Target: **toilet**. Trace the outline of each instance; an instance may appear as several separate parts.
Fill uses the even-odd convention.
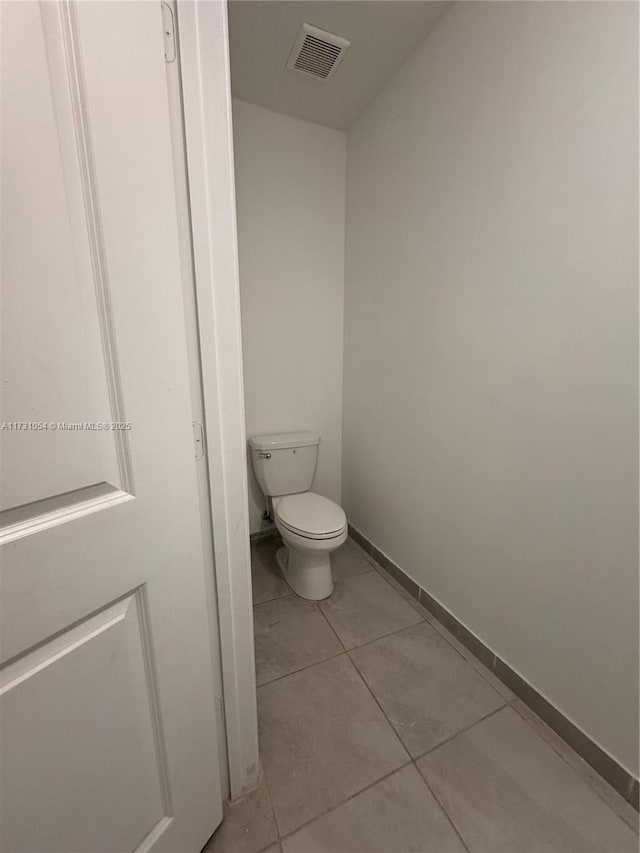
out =
[[[347,520],[343,509],[333,501],[310,491],[316,468],[320,435],[311,431],[252,436],[249,440],[250,452],[255,475],[264,495],[272,501],[274,521],[284,543],[275,556],[289,587],[300,597],[311,600],[320,600],[332,595],[333,587],[330,555],[347,540]]]

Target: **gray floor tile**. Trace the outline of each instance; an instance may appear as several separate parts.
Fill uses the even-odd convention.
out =
[[[380,853],[408,853],[415,850],[424,853],[463,853],[464,848],[449,821],[422,780],[415,767],[411,765],[398,771],[327,814],[319,818],[283,841],[283,853]]]
[[[406,589],[394,578],[382,568],[375,563],[374,566],[384,580],[392,586],[404,600],[408,602],[424,619],[428,620],[432,617],[428,610]]]
[[[617,815],[622,818],[638,835],[639,825],[639,815],[632,805],[619,794],[563,740],[548,726],[525,704],[520,699],[513,703],[514,709],[555,751],[559,753],[570,766],[586,781]]]
[[[504,701],[442,637],[428,623],[422,623],[352,651],[351,657],[410,753],[414,757],[421,755],[504,705]]]
[[[347,648],[352,648],[421,621],[423,617],[411,606],[376,572],[369,572],[349,578],[337,583],[333,595],[321,603],[320,607]]]
[[[429,613],[426,618],[448,643],[467,661],[507,702],[511,702],[515,700],[517,696],[512,691],[465,646],[445,627]]]
[[[262,771],[258,787],[240,800],[225,806],[223,821],[201,853],[259,853],[278,839],[278,835],[270,798]]]
[[[489,853],[539,853],[585,853],[589,851],[625,853],[638,850],[638,839],[632,831],[554,751],[511,708],[507,707],[420,759],[417,765],[471,850]]]
[[[277,842],[262,852],[265,853],[282,853],[282,848],[279,842]]]
[[[257,604],[280,597],[290,595],[290,591],[283,578],[275,560],[275,553],[282,544],[278,537],[267,538],[251,544],[251,559],[253,603]]]
[[[347,656],[343,655],[258,688],[260,741],[263,762],[280,834],[289,833],[407,762],[408,755]]]
[[[343,648],[329,625],[314,603],[305,601],[295,596],[289,596],[264,603],[254,607],[254,631],[257,681],[259,685],[341,653]]]
[[[367,559],[363,551],[350,537],[340,548],[331,555],[331,560],[333,575],[335,581],[342,580],[351,576],[364,573],[373,570],[373,566]]]

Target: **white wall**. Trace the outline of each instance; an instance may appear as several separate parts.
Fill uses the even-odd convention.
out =
[[[457,3],[348,134],[343,501],[350,521],[617,759],[637,775],[638,643],[637,200],[637,5],[629,3]]]
[[[235,100],[233,110],[246,420],[247,435],[305,429],[318,430],[322,437],[314,490],[339,502],[341,498],[341,450],[346,134]],[[250,470],[249,496],[251,532],[260,530],[264,500]]]

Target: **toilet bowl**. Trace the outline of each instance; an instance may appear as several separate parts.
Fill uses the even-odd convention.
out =
[[[320,435],[312,432],[296,432],[253,436],[249,440],[252,463],[256,478],[266,498],[271,500],[275,524],[284,542],[284,547],[277,552],[277,562],[288,584],[294,593],[305,599],[319,600],[330,596],[333,590],[330,554],[346,542],[348,531],[346,516],[341,507],[333,501],[311,491],[317,463]]]
[[[275,523],[285,546],[277,551],[276,560],[288,584],[294,593],[308,600],[320,600],[331,596],[334,587],[331,567],[330,554],[346,542],[348,531],[345,513],[335,502],[312,492],[306,492],[273,499]]]

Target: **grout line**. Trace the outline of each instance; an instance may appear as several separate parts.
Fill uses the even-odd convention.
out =
[[[351,794],[339,803],[332,806],[304,823],[295,829],[283,836],[279,837],[280,841],[291,837],[317,820],[329,814],[375,786],[401,770],[405,769],[414,763],[410,760],[405,763],[395,768],[359,790]]]
[[[325,620],[331,630],[344,650],[344,653],[348,654],[346,647],[332,624],[327,616],[322,609],[318,603],[317,608]]]
[[[439,807],[459,839],[464,849],[468,853],[470,853],[470,849],[467,845],[459,829],[438,796],[425,777],[419,770],[414,760],[414,765],[421,779]]]
[[[260,760],[260,764],[264,776],[265,786],[270,806],[271,813],[273,817],[276,830],[277,840],[279,843],[281,836],[278,821],[273,804],[266,768]],[[276,842],[272,841],[262,849],[266,850]]]
[[[509,706],[505,701],[501,706],[489,712],[472,723],[456,732],[434,746],[431,747],[424,752],[414,758],[414,762],[420,761],[428,755],[437,750],[441,747],[447,744],[459,736],[467,733],[473,728]]]
[[[353,652],[377,642],[395,635],[411,628],[415,628],[423,624],[428,624],[423,618],[421,621],[415,622],[409,625],[406,625],[396,630],[372,639],[365,642],[349,648],[345,647],[345,651],[348,653]]]
[[[401,746],[409,758],[412,762],[412,758],[408,750],[396,729],[392,724],[384,709],[355,663],[352,659],[348,650],[347,652],[347,656],[357,674],[380,710],[385,720],[388,724],[395,735]]]
[[[347,653],[343,650],[326,658],[323,658],[301,667],[290,671],[260,684],[255,686],[257,690],[275,683],[291,676],[305,671],[319,665],[335,659]]]
[[[259,607],[260,607],[264,604],[267,604],[285,598],[291,597],[291,592],[288,590],[283,593],[284,594],[274,596],[274,597],[263,600],[259,602],[256,602],[252,604],[254,610]]]

